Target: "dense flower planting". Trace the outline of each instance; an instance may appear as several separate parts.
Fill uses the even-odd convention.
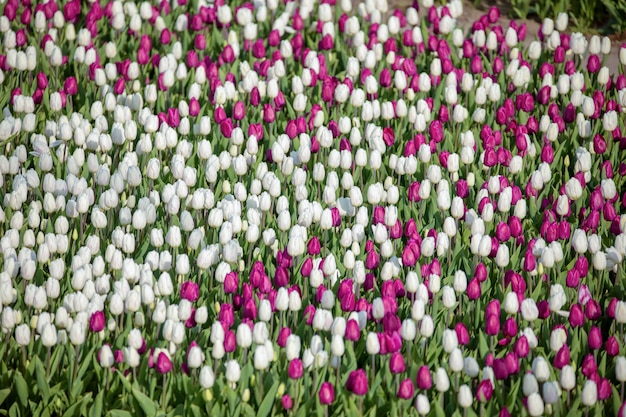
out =
[[[626,351],[626,298],[624,262],[626,247],[626,117],[626,46],[620,47],[620,72],[612,73],[602,63],[612,46],[609,40],[567,32],[568,15],[544,20],[539,34],[527,34],[524,25],[499,26],[499,9],[493,8],[465,31],[455,25],[464,8],[459,0],[442,7],[426,0],[405,11],[389,10],[385,0],[369,1],[354,7],[350,0],[223,2],[165,1],[159,2],[8,1],[2,6],[0,71],[2,119],[0,123],[0,311],[3,342],[0,346],[0,411],[7,416],[268,415],[583,415],[625,415]]]

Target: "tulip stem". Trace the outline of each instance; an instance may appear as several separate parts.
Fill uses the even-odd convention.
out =
[[[51,347],[48,347],[47,349],[46,362],[46,379],[48,379],[50,374],[51,358]]]
[[[168,374],[164,373],[163,375],[162,386],[162,402],[163,410],[167,410],[167,406],[166,402],[167,398],[166,391],[166,385],[167,381],[166,376]]]

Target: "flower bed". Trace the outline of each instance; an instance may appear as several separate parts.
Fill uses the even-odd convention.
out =
[[[499,11],[492,7],[466,34],[454,24],[463,11],[460,0],[439,8],[424,4],[426,18],[420,19],[415,8],[394,12],[385,23],[386,1],[368,1],[354,9],[350,0],[208,4],[182,0],[158,3],[51,1],[38,5],[13,0],[5,3],[0,25],[4,49],[0,59],[3,117],[1,122],[0,309],[4,343],[0,345],[0,411],[11,416],[88,415],[316,415],[624,415],[625,350],[626,138],[623,134],[626,103],[626,45],[620,49],[620,74],[612,74],[601,64],[611,48],[610,40],[567,33],[568,16],[545,19],[536,41],[524,48],[525,25],[498,26]]]

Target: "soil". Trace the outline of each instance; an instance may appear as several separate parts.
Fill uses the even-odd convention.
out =
[[[475,21],[479,20],[482,15],[486,13],[491,6],[495,5],[500,8],[502,15],[498,22],[504,29],[508,28],[511,21],[507,16],[510,7],[505,0],[498,0],[484,1],[476,8],[471,2],[463,0],[463,14],[457,20],[457,26],[463,28],[466,35]],[[619,51],[622,41],[626,38],[625,34],[617,34],[609,37],[612,41],[611,53],[606,58],[604,65],[608,67],[611,74],[615,75],[619,73]],[[541,24],[537,20],[529,19],[515,19],[518,24],[526,23],[527,27],[527,34],[524,44],[527,47],[532,41],[537,40]],[[388,0],[389,4],[389,15],[396,9],[405,10],[413,5],[413,0]],[[354,4],[358,4],[359,0],[353,0]],[[424,13],[420,11],[420,16]]]

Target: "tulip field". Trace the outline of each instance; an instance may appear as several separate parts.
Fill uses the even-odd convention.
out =
[[[456,27],[464,3],[423,0],[404,10],[392,10],[386,0],[313,0],[195,1],[5,0],[0,19],[0,252],[0,416],[357,416],[626,416],[626,180],[626,46],[567,29],[572,16],[562,13],[543,21],[539,33],[528,33],[524,24],[513,22],[503,27],[494,6],[470,27]],[[619,50],[619,68],[606,67],[606,58]]]

